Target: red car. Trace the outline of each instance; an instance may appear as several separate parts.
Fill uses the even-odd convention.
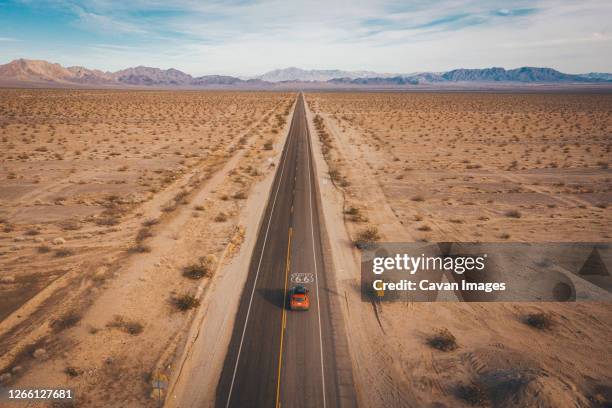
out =
[[[298,285],[290,289],[289,294],[289,306],[290,310],[308,310],[310,306],[310,302],[308,293],[309,291],[304,286]]]

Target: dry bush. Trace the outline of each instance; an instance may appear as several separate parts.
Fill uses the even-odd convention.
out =
[[[136,236],[136,240],[137,242],[141,242],[148,238],[153,236],[153,233],[147,228],[141,228],[138,232]]]
[[[159,220],[154,218],[150,218],[152,219],[148,219],[143,222],[142,225],[146,227],[150,227],[155,225],[159,223]]]
[[[81,315],[75,311],[71,311],[52,321],[50,327],[56,332],[58,332],[74,326],[81,320]]]
[[[486,392],[480,385],[476,384],[470,384],[468,385],[461,385],[457,387],[456,394],[458,398],[464,401],[468,404],[472,406],[489,406],[489,399]]]
[[[370,248],[377,242],[381,239],[378,229],[374,226],[368,226],[358,232],[356,237],[354,241],[355,246],[360,249],[366,249]]]
[[[130,248],[130,252],[135,253],[148,253],[152,251],[152,249],[150,246],[140,243]]]
[[[427,340],[427,344],[433,348],[442,351],[452,351],[458,348],[455,336],[447,329],[445,328],[439,331],[434,335]]]
[[[235,199],[242,200],[247,198],[247,194],[246,192],[241,190],[242,191],[237,191],[232,197]]]
[[[544,313],[531,313],[524,317],[523,322],[531,327],[535,328],[539,330],[546,330],[552,327],[553,322],[550,316]]]
[[[95,221],[96,224],[100,226],[114,226],[119,224],[120,222],[120,218],[115,216],[109,216],[111,217],[107,217],[97,218]]]
[[[177,308],[182,311],[186,311],[199,306],[200,304],[199,300],[194,296],[190,294],[182,294],[174,299],[174,303]]]
[[[109,328],[116,328],[129,334],[135,336],[141,333],[144,327],[141,323],[134,320],[127,320],[122,316],[116,315],[113,320],[105,325]]]
[[[228,217],[226,213],[225,212],[221,212],[215,216],[214,221],[217,222],[223,222],[227,221]]]
[[[67,248],[60,248],[55,251],[55,256],[58,257],[66,257],[71,256],[75,254],[75,252],[73,249]]]
[[[40,253],[47,253],[51,251],[52,249],[49,245],[45,244],[44,244],[37,247],[37,251]]]
[[[75,367],[69,366],[64,369],[64,373],[70,377],[77,377],[79,374],[79,372]]]
[[[198,262],[187,266],[183,268],[182,275],[188,278],[196,280],[205,277],[210,277],[214,271],[214,267],[216,262],[214,256],[210,255],[209,256],[201,257]]]
[[[517,210],[509,210],[504,213],[504,214],[506,217],[513,218],[521,218],[522,216],[522,214]]]
[[[74,220],[70,219],[72,220],[66,220],[59,223],[60,228],[61,228],[66,231],[74,231],[79,230],[83,227],[82,226],[78,220]]]

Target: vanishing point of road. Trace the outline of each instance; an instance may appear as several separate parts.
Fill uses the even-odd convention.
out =
[[[241,407],[311,407],[315,408],[348,407],[356,405],[349,358],[346,349],[345,333],[337,304],[337,295],[328,262],[323,261],[325,254],[318,190],[303,95],[299,94],[290,128],[272,186],[249,267],[249,273],[242,295],[231,340],[217,389],[216,404],[218,408]],[[299,282],[310,290],[310,310],[303,312],[289,311],[286,306],[288,289]]]

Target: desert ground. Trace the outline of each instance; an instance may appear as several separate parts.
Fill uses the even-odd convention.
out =
[[[14,387],[67,386],[79,394],[78,406],[156,407],[165,396],[159,384],[172,387],[183,359],[188,368],[215,352],[214,362],[205,361],[206,380],[197,384],[213,393],[226,344],[218,344],[223,333],[200,331],[198,321],[224,321],[223,300],[240,291],[223,291],[243,281],[268,191],[289,126],[296,94],[271,92],[227,92],[7,89],[0,91],[0,382]],[[359,288],[359,241],[610,242],[612,184],[609,166],[612,137],[612,93],[476,93],[324,92],[305,94],[325,224],[347,336],[359,406],[368,407],[434,407],[479,406],[603,407],[612,405],[612,372],[610,368],[612,313],[609,303],[362,303]],[[195,338],[205,338],[211,350],[190,350]]]
[[[155,406],[159,395],[153,385],[157,379],[167,383],[169,365],[180,350],[194,310],[213,275],[239,250],[248,226],[239,222],[242,209],[253,199],[249,192],[268,175],[273,173],[295,98],[291,93],[45,90],[0,90],[0,223],[0,378],[6,386],[68,386],[83,396],[78,405],[93,406]]]
[[[604,407],[612,402],[612,372],[610,368],[612,313],[609,303],[361,303],[359,288],[359,252],[353,244],[360,241],[421,242],[611,242],[612,175],[609,164],[612,141],[612,94],[553,93],[328,93],[306,94],[319,169],[328,173],[321,185],[322,202],[341,296],[347,299],[344,311],[359,400],[362,406],[413,407],[479,406]]]

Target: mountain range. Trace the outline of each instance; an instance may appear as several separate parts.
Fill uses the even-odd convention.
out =
[[[612,83],[612,74],[606,73],[566,74],[550,68],[524,67],[508,70],[496,67],[481,69],[457,69],[445,72],[423,72],[408,74],[382,74],[369,71],[317,70],[305,70],[294,67],[274,70],[251,78],[240,78],[222,75],[210,75],[195,77],[173,68],[163,69],[140,66],[113,72],[108,72],[76,66],[64,67],[59,64],[40,60],[19,59],[0,66],[0,85],[11,86],[120,87],[202,88],[229,87],[270,88],[291,86],[352,87],[370,86],[387,87],[399,87],[415,85],[474,84],[537,84]]]

